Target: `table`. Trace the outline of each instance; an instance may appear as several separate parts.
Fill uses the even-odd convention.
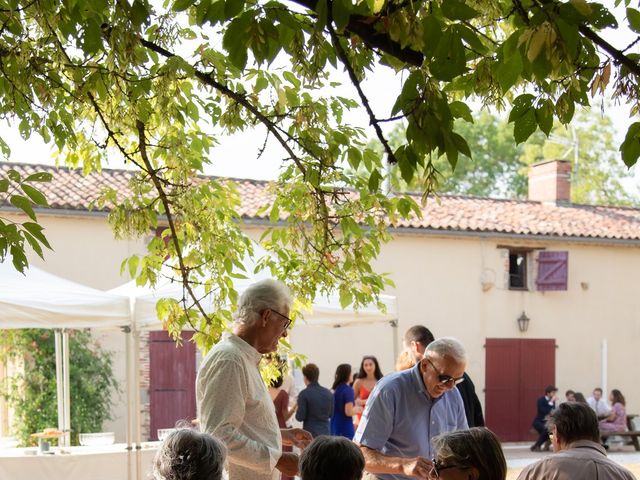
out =
[[[94,447],[67,447],[63,449],[66,453],[61,453],[59,448],[53,447],[54,455],[45,455],[37,453],[37,448],[24,448],[4,449],[0,450],[0,480],[120,480],[135,479],[136,453],[132,450],[130,458],[131,477],[127,476],[129,465],[129,453],[126,449],[126,444],[115,444],[106,446]],[[144,442],[139,452],[141,464],[141,480],[150,478],[152,462],[160,442]]]

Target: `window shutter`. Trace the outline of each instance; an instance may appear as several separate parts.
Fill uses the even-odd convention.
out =
[[[568,252],[563,252],[541,251],[538,256],[538,276],[536,281],[537,289],[541,291],[554,291],[567,290],[568,278]]]

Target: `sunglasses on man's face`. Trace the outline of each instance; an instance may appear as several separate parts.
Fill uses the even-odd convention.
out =
[[[451,376],[443,374],[439,371],[428,357],[424,357],[434,370],[437,375],[439,383],[443,385],[457,385],[464,381],[464,377],[455,378]]]

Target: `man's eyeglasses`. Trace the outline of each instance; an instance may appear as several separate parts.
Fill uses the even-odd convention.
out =
[[[429,358],[425,356],[425,358],[434,370],[438,375],[438,380],[441,384],[446,385],[448,384],[457,385],[464,381],[464,377],[455,378],[448,375],[441,374]]]
[[[463,468],[456,465],[451,465],[443,466],[437,459],[433,458],[432,461],[432,473],[434,474],[435,478],[439,478],[441,470],[442,471],[452,468]]]
[[[292,322],[292,319],[286,316],[275,310],[271,309],[271,311],[277,314],[286,320],[285,324],[284,325],[283,330],[287,330],[290,326]]]

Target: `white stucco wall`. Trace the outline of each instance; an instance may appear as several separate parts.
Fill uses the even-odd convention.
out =
[[[394,341],[394,329],[385,324],[363,327],[329,328],[306,326],[301,321],[290,334],[293,347],[321,368],[321,383],[330,387],[338,363],[349,363],[356,367],[364,354],[377,355],[384,373],[392,371],[394,363],[394,343],[400,343],[404,330],[417,323],[425,324],[438,336],[456,336],[466,345],[469,355],[468,369],[483,402],[485,353],[484,342],[487,337],[510,338],[555,338],[558,347],[556,353],[556,382],[561,391],[570,388],[589,394],[594,387],[601,384],[600,352],[603,338],[608,342],[608,389],[618,388],[627,396],[629,412],[640,413],[640,387],[633,373],[638,363],[636,351],[640,345],[640,290],[637,276],[640,269],[640,248],[619,246],[545,241],[522,241],[464,236],[443,237],[402,233],[384,247],[375,267],[380,271],[389,271],[397,287],[387,292],[398,297],[399,318],[398,341]],[[115,241],[104,217],[67,217],[40,215],[41,221],[55,252],[47,252],[45,263],[30,255],[32,263],[53,273],[97,288],[108,289],[127,281],[120,273],[120,264],[126,256],[144,251],[144,241]],[[498,245],[533,247],[569,251],[569,290],[560,292],[510,291],[505,286],[505,255]],[[124,389],[124,334],[114,333],[99,336],[104,347],[115,352],[114,367]],[[114,418],[104,429],[116,431],[118,441],[123,441],[125,433],[124,396],[115,399]],[[524,310],[531,319],[528,333],[519,333],[516,320]],[[254,226],[247,231],[254,238],[259,236],[261,229]],[[535,275],[536,267],[533,261],[531,274]]]

